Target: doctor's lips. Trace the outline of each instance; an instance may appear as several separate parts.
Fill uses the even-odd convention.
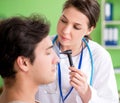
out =
[[[64,40],[70,40],[68,38],[61,36],[61,39]]]
[[[71,54],[72,54],[72,50],[67,50],[60,53],[61,54],[66,54],[68,57],[70,66],[73,67],[74,67]]]

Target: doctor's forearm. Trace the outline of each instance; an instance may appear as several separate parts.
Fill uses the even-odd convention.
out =
[[[91,90],[88,84],[88,88],[85,94],[80,96],[83,102],[84,103],[88,103],[91,98]]]

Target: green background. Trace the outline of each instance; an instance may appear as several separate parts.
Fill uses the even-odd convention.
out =
[[[46,16],[49,21],[50,19],[51,25],[50,35],[52,35],[56,34],[56,28],[57,22],[62,11],[62,6],[65,1],[66,0],[0,0],[0,19],[5,18],[13,16],[20,15],[28,16],[34,13],[38,13]],[[116,68],[120,68],[120,49],[108,49],[108,50],[111,55],[114,67]],[[100,18],[97,24],[97,26],[96,28],[91,35],[92,35],[93,40],[99,43],[100,44],[102,43],[101,38],[101,15]],[[114,6],[113,19],[115,20],[120,20],[119,6],[120,2],[120,1],[116,0],[108,0],[111,2],[116,5]],[[118,81],[120,77],[119,75],[116,76],[117,80],[117,84],[119,85]],[[99,3],[101,3],[101,0],[98,0]],[[0,85],[2,85],[2,82],[0,82]],[[120,86],[118,88],[120,91]]]

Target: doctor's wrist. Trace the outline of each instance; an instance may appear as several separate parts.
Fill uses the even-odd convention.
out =
[[[88,84],[88,88],[86,92],[82,98],[83,103],[88,103],[91,98],[91,94],[92,94],[90,86]]]

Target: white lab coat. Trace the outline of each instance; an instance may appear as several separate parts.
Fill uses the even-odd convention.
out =
[[[90,87],[92,91],[92,95],[90,100],[89,103],[119,103],[117,88],[116,83],[113,67],[110,55],[109,54],[105,49],[98,44],[90,40],[89,40],[88,44],[92,52],[93,62],[94,60],[94,70],[93,81],[93,85],[91,86]],[[60,100],[59,88],[58,83],[56,80],[55,82],[50,84],[46,86],[40,86],[38,91],[35,97],[36,97],[36,101],[40,101],[40,103],[61,103]],[[61,74],[62,80],[62,90],[65,95],[69,90],[70,86],[71,87],[69,83],[69,68],[68,70],[69,64],[68,59],[66,55],[60,55]],[[90,82],[91,70],[91,61],[89,53],[87,48],[84,48],[83,53],[83,57],[82,61],[81,70],[86,74],[88,79],[88,83]],[[73,89],[73,90],[65,101],[64,103],[82,103],[81,99],[75,89]],[[80,54],[78,56],[72,57],[74,65],[77,69],[78,66]],[[54,46],[57,52],[58,52],[58,48],[55,42]],[[50,90],[50,92],[46,92]],[[56,78],[57,80],[59,79],[57,78]]]

